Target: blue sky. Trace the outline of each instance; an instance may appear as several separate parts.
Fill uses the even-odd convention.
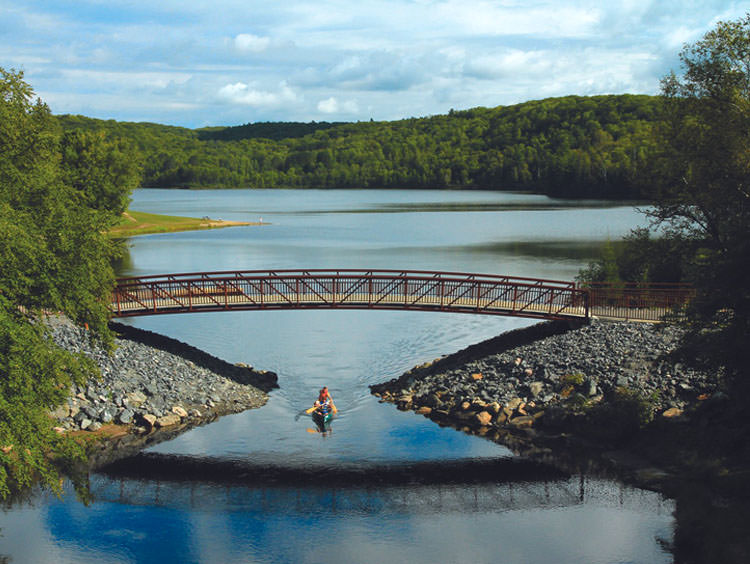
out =
[[[231,125],[260,121],[331,121],[386,120],[446,113],[452,108],[491,107],[554,96],[658,92],[660,78],[679,65],[678,53],[684,43],[696,41],[718,21],[736,19],[750,11],[750,2],[707,0],[626,0],[609,2],[582,0],[358,0],[275,1],[237,0],[136,0],[18,1],[0,0],[0,67],[23,70],[28,81],[55,114],[72,113],[106,119],[155,122],[182,126]]]

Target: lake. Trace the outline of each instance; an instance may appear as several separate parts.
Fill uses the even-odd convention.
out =
[[[294,311],[212,313],[136,318],[127,322],[184,341],[230,362],[243,362],[278,373],[279,385],[264,408],[226,417],[149,449],[154,455],[177,456],[223,470],[209,480],[152,480],[91,475],[92,504],[84,506],[71,491],[61,500],[43,493],[0,514],[0,553],[17,562],[383,562],[670,562],[674,502],[657,494],[595,476],[565,475],[551,469],[524,469],[506,447],[435,424],[427,419],[376,401],[367,386],[396,377],[413,366],[534,321],[524,319],[425,312],[308,310]],[[607,240],[614,240],[647,221],[630,203],[556,200],[537,195],[480,191],[264,190],[136,190],[131,209],[147,212],[242,221],[263,221],[263,225],[137,237],[129,241],[129,256],[120,267],[120,275],[229,270],[323,268],[442,270],[572,280]],[[329,434],[315,433],[310,418],[297,416],[327,384],[340,411]],[[300,483],[273,480],[274,469],[300,473]],[[232,471],[258,474],[258,483],[236,483]],[[347,468],[362,480],[331,480],[339,468]],[[396,480],[405,470],[431,476],[430,480]]]

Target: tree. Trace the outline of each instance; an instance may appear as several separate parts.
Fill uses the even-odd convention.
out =
[[[685,255],[698,294],[689,312],[687,344],[698,360],[714,366],[724,365],[732,376],[745,372],[750,360],[750,348],[746,345],[750,327],[750,203],[750,14],[737,21],[720,23],[695,44],[684,46],[680,56],[684,72],[681,76],[671,74],[663,80],[664,120],[659,134],[662,150],[657,162],[660,188],[651,217],[669,233],[678,235],[686,241]]]
[[[54,433],[47,411],[65,401],[72,383],[81,383],[97,374],[94,364],[81,355],[71,354],[53,345],[40,319],[44,309],[64,313],[80,324],[87,323],[94,334],[107,343],[113,340],[107,326],[109,315],[107,308],[114,279],[111,261],[117,249],[104,232],[127,198],[136,178],[135,159],[126,146],[94,134],[81,134],[63,144],[67,155],[62,157],[60,125],[23,79],[23,73],[0,69],[0,498],[37,480],[51,487],[60,488],[56,470],[50,459],[69,461],[83,452],[73,441]]]
[[[136,153],[131,143],[119,138],[111,139],[102,132],[79,131],[67,131],[63,136],[61,142],[64,181],[82,194],[86,206],[97,210],[111,212],[112,221],[117,221],[122,213],[126,211],[129,204],[131,191],[139,183],[141,175],[140,158],[134,163],[133,158]]]

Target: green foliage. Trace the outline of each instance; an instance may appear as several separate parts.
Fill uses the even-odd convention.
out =
[[[140,183],[141,175],[140,164],[132,161],[136,152],[129,141],[117,138],[108,138],[104,132],[79,131],[66,131],[61,140],[63,177],[64,182],[80,192],[85,206],[99,210],[111,212],[110,222],[116,223],[127,209],[130,200],[129,193]]]
[[[593,282],[618,283],[626,282],[643,283],[677,283],[687,279],[690,267],[686,257],[690,255],[691,242],[678,233],[655,237],[649,229],[639,227],[619,241],[608,241],[602,250],[600,258],[592,262],[578,274],[577,279],[582,282]]]
[[[581,386],[584,381],[584,375],[579,373],[573,374],[566,374],[561,377],[560,381],[561,385],[565,386],[569,385],[576,386]]]
[[[650,423],[653,419],[657,404],[658,396],[646,396],[635,391],[619,386],[604,402],[591,408],[586,415],[585,432],[599,439],[619,441],[629,438]]]
[[[559,196],[610,198],[639,198],[649,195],[639,180],[654,146],[652,130],[657,114],[657,100],[651,96],[627,96],[567,97],[534,101],[509,107],[479,108],[444,115],[387,122],[364,122],[340,124],[249,124],[233,128],[193,130],[154,125],[92,120],[78,116],[59,116],[60,123],[66,131],[100,131],[130,139],[144,155],[144,185],[155,187],[226,187],[421,188],[465,187],[496,189],[528,189]]]
[[[697,295],[688,314],[688,344],[691,357],[714,367],[724,365],[734,377],[745,373],[750,359],[747,337],[750,331],[750,240],[748,229],[750,222],[750,153],[747,149],[750,145],[750,14],[737,21],[720,23],[701,40],[685,47],[680,56],[684,71],[682,76],[671,75],[663,81],[664,105],[663,127],[659,128],[661,150],[656,161],[661,188],[651,217],[689,243],[683,251]]]
[[[67,461],[83,458],[83,449],[69,439],[57,435],[52,429],[47,411],[64,401],[73,382],[81,383],[97,373],[93,363],[82,356],[76,356],[50,345],[41,325],[24,316],[13,303],[0,295],[0,498],[6,497],[13,490],[29,486],[36,479],[56,490],[59,486],[56,472],[50,464],[48,454],[64,455]]]
[[[343,123],[315,122],[306,123],[294,122],[259,122],[237,126],[204,128],[197,130],[198,136],[201,140],[213,140],[228,141],[261,138],[279,141],[283,139],[304,137],[306,135],[312,134],[319,130],[329,129]]]
[[[98,338],[111,343],[107,309],[114,277],[110,263],[118,250],[105,234],[138,178],[137,161],[127,145],[97,133],[73,133],[61,140],[61,130],[44,103],[33,100],[33,92],[21,73],[0,69],[0,450],[0,497],[5,497],[13,489],[25,487],[37,478],[50,487],[57,487],[57,474],[50,460],[60,456],[68,461],[83,455],[80,448],[52,432],[48,410],[65,400],[72,382],[82,382],[96,373],[92,363],[60,350],[46,337],[40,320],[42,310],[61,311],[79,323],[88,323]]]

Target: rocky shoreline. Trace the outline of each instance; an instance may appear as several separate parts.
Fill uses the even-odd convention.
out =
[[[134,454],[147,445],[169,439],[192,427],[215,420],[219,416],[260,407],[266,403],[269,391],[277,386],[276,374],[240,364],[233,365],[189,345],[158,334],[117,323],[110,324],[116,335],[116,348],[112,354],[104,350],[85,328],[76,326],[64,317],[52,316],[47,319],[53,341],[68,351],[84,354],[99,366],[102,376],[72,389],[68,400],[51,413],[59,433],[76,432],[100,434],[103,440],[90,443],[90,467],[95,468],[116,459]]]
[[[663,324],[612,322],[594,319],[587,323],[546,322],[510,332],[412,369],[396,379],[370,387],[373,394],[403,410],[411,410],[430,418],[440,425],[449,426],[506,444],[520,454],[542,458],[551,453],[547,446],[557,443],[565,456],[582,443],[577,426],[584,411],[612,405],[622,395],[642,401],[655,419],[679,421],[686,410],[717,395],[714,375],[697,372],[669,359],[681,334],[679,328]],[[603,418],[603,427],[614,427],[614,423]]]

